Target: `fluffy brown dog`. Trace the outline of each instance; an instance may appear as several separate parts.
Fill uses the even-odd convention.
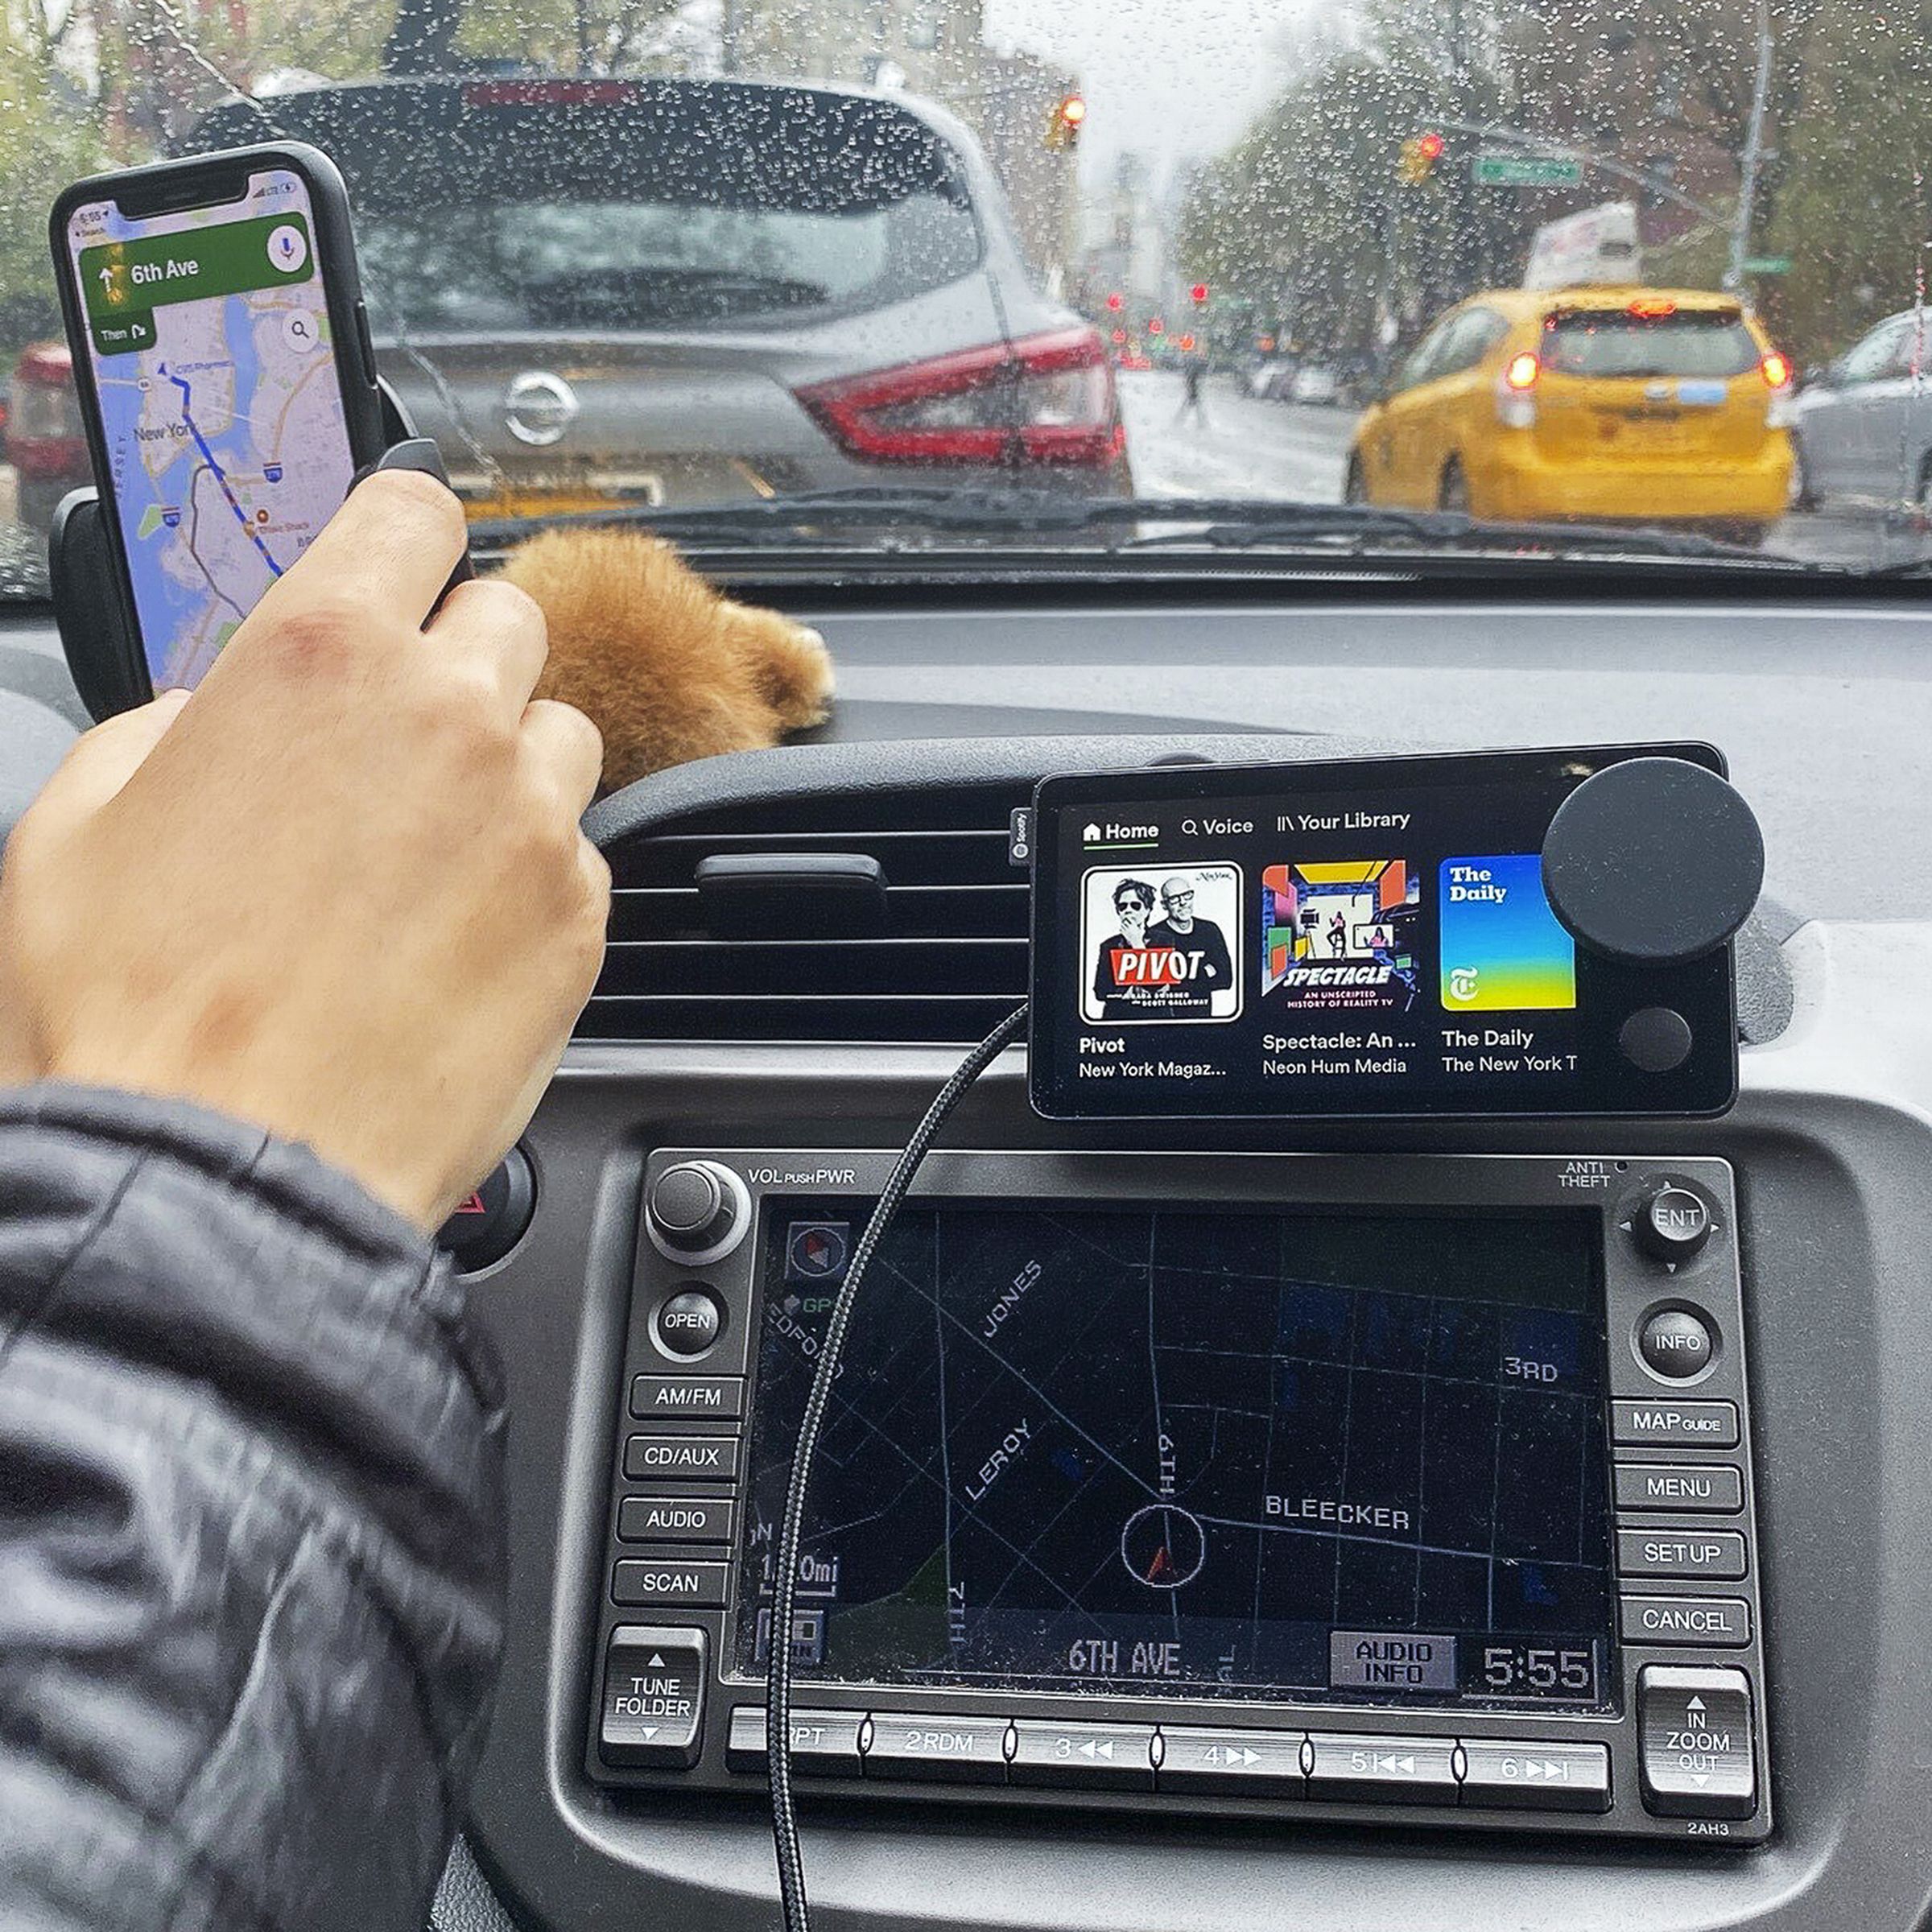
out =
[[[696,574],[667,544],[641,531],[591,529],[546,531],[513,551],[502,574],[529,593],[546,613],[551,655],[536,695],[568,701],[582,710],[600,727],[605,740],[604,787],[611,791],[665,767],[720,753],[770,746],[788,732],[823,722],[834,684],[831,660],[819,634],[774,612],[733,603]]]

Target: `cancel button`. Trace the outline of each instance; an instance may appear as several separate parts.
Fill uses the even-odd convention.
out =
[[[1726,1598],[1624,1595],[1620,1602],[1621,1635],[1624,1642],[1641,1645],[1744,1646],[1750,1640],[1750,1608],[1745,1600]]]

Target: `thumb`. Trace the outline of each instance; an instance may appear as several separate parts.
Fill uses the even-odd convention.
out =
[[[178,717],[191,696],[185,691],[169,691],[145,706],[118,715],[91,729],[79,739],[45,786],[33,809],[43,826],[66,827],[82,822],[112,800],[137,771]]]

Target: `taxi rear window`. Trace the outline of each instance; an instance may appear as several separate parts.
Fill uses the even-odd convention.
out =
[[[1575,310],[1558,312],[1546,318],[1542,355],[1544,368],[1554,373],[1596,378],[1732,378],[1752,369],[1758,360],[1758,349],[1744,322],[1734,311],[1681,311],[1665,316],[1640,316],[1622,308],[1611,311]]]

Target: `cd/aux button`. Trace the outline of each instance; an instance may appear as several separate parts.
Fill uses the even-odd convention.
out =
[[[623,1473],[630,1479],[658,1478],[669,1480],[733,1480],[737,1474],[740,1444],[737,1438],[707,1435],[667,1436],[634,1435],[625,1441]]]

